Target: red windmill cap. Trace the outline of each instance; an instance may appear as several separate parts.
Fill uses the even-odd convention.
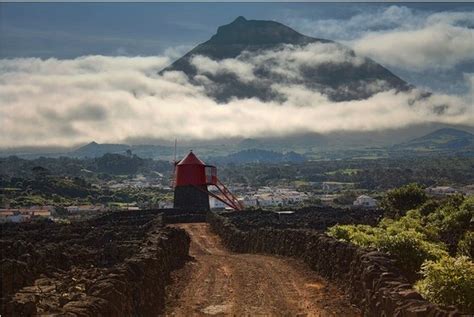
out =
[[[177,165],[206,165],[205,163],[198,158],[197,157],[191,150],[190,152],[185,158],[180,161]]]

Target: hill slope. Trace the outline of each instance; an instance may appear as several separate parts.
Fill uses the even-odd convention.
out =
[[[307,159],[303,155],[293,152],[282,153],[278,152],[259,149],[247,149],[226,156],[220,157],[211,157],[210,159],[212,162],[221,164],[224,163],[233,163],[237,164],[256,163],[280,163],[287,162],[298,163],[303,162]]]
[[[461,130],[450,128],[442,128],[426,135],[398,145],[395,148],[418,151],[452,151],[465,150],[474,151],[474,135],[468,132]]]
[[[357,56],[352,50],[340,44],[324,39],[319,39],[305,36],[282,24],[272,21],[247,20],[241,16],[230,24],[219,27],[216,34],[209,40],[200,44],[161,72],[174,71],[183,71],[194,84],[202,85],[209,96],[223,103],[232,98],[250,98],[255,97],[265,101],[272,100],[283,101],[286,97],[275,89],[276,85],[296,85],[325,94],[332,100],[339,101],[367,98],[380,91],[393,89],[401,91],[411,88],[408,84],[385,68],[371,59]]]
[[[138,145],[116,144],[100,144],[93,141],[68,153],[67,152],[67,156],[73,157],[86,158],[95,158],[100,157],[108,153],[115,154],[121,154],[123,155],[127,153],[129,149],[132,153],[145,158],[157,158],[164,159],[169,156],[173,155],[173,148],[169,146],[153,145]]]

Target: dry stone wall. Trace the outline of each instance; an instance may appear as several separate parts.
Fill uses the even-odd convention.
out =
[[[301,259],[319,274],[340,285],[348,292],[353,302],[363,309],[365,316],[462,316],[455,308],[442,308],[425,300],[416,292],[397,268],[394,261],[385,254],[373,250],[363,249],[348,243],[337,240],[315,230],[301,229],[278,229],[267,227],[255,229],[241,230],[227,217],[213,213],[208,213],[208,221],[213,231],[219,235],[227,247],[236,252],[261,253],[282,255]]]
[[[161,215],[151,211],[143,212],[122,212],[114,213],[89,221],[67,225],[49,224],[34,224],[3,228],[1,242],[6,248],[0,260],[2,275],[2,305],[0,314],[4,316],[30,316],[38,314],[69,316],[155,316],[164,308],[165,288],[169,281],[169,275],[171,271],[182,266],[188,259],[190,238],[185,231],[175,228],[164,227]]]

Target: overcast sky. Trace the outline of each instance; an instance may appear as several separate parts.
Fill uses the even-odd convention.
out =
[[[36,144],[40,138],[42,145],[66,145],[93,140],[118,141],[132,137],[173,137],[177,130],[202,138],[255,135],[265,133],[276,135],[301,131],[326,132],[342,125],[347,129],[368,131],[419,123],[424,120],[473,125],[472,118],[474,74],[474,3],[335,3],[33,3],[0,3],[0,140],[0,146],[27,145]],[[430,117],[422,110],[411,112],[405,106],[412,96],[406,95],[380,94],[367,101],[335,106],[323,96],[294,87],[274,87],[289,96],[288,109],[251,100],[234,102],[224,110],[203,95],[198,87],[191,87],[184,77],[156,78],[150,74],[164,67],[196,45],[209,39],[216,31],[218,26],[229,23],[240,15],[253,19],[274,20],[285,24],[306,35],[343,42],[362,56],[369,56],[418,88],[433,91],[439,99],[427,101],[426,108],[435,107],[440,99],[452,106],[445,117]],[[192,131],[182,131],[180,124],[174,125],[168,123],[183,114],[194,115],[197,105],[208,114],[200,119],[203,124]],[[319,101],[321,106],[318,111],[298,108],[300,98]],[[384,103],[385,112],[368,120],[357,116],[363,110],[382,109],[379,103]],[[242,128],[244,124],[261,117],[262,113],[272,113],[267,122],[259,121],[258,125]],[[317,127],[305,118],[315,119],[319,116],[330,117],[324,126]],[[288,117],[289,111],[294,117],[288,125],[275,128],[275,121]],[[136,97],[136,91],[152,91],[155,97]],[[252,78],[252,64],[243,62],[247,77]],[[18,122],[27,122],[38,129],[17,128]],[[228,122],[218,130],[206,125],[216,125],[212,120]],[[236,119],[235,109],[239,109],[240,118]],[[336,106],[345,111],[334,111]],[[396,117],[403,121],[395,124]]]

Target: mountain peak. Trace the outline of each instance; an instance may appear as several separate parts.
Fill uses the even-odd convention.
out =
[[[232,23],[243,23],[247,21],[247,19],[245,17],[241,16],[237,17]]]
[[[255,79],[250,82],[240,79],[236,72],[230,70],[209,71],[204,67],[198,67],[195,63],[194,57],[203,56],[216,61],[239,58],[243,61],[253,63],[248,56],[261,54],[268,50],[279,54],[283,47],[290,44],[295,52],[310,43],[329,44],[328,49],[338,54],[347,54],[351,56],[349,60],[355,57],[355,53],[347,47],[329,40],[314,38],[301,34],[289,27],[275,21],[259,20],[249,20],[240,16],[230,23],[219,27],[216,34],[207,41],[200,44],[161,72],[172,71],[180,71],[186,74],[196,84],[203,85],[195,75],[202,74],[211,81],[204,86],[207,95],[219,102],[226,102],[233,98],[241,99],[250,98],[257,98],[263,101],[283,101],[287,97],[272,86],[277,83],[285,85],[292,84],[304,85],[307,89],[318,91],[327,95],[331,100],[342,101],[368,98],[377,92],[366,87],[380,86],[379,82],[385,82],[378,91],[393,89],[400,91],[409,90],[409,85],[382,66],[369,59],[360,58],[364,63],[336,62],[315,63],[311,67],[307,66],[303,67],[295,61],[295,69],[298,69],[298,79],[280,72],[273,72],[274,64],[282,62],[278,59],[265,58],[251,67]]]
[[[218,27],[217,33],[206,44],[238,44],[251,45],[274,44],[290,43],[291,44],[299,44],[309,42],[310,39],[287,26],[274,21],[258,20],[248,20],[242,16],[238,16],[234,21],[229,24]]]

